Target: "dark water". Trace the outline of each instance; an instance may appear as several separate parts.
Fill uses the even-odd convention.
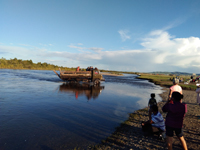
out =
[[[135,75],[127,75],[118,77],[110,76],[104,76],[106,81],[99,86],[94,87],[86,85],[72,84],[68,84],[64,83],[51,71],[21,70],[11,70],[1,69],[0,74],[0,150],[43,150],[72,149],[76,147],[83,149],[90,145],[99,143],[113,132],[117,126],[128,118],[128,114],[133,112],[138,109],[146,107],[151,93],[155,92],[157,101],[162,99],[157,95],[162,92],[160,87],[152,84],[145,80],[137,80]]]

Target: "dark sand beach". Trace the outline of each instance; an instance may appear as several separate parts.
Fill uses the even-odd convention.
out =
[[[131,150],[129,149],[135,150],[139,149],[146,150],[160,150],[167,149],[166,142],[158,139],[157,135],[151,136],[144,136],[141,127],[141,121],[147,121],[148,119],[148,108],[143,108],[145,109],[138,110],[132,113],[128,119],[128,120],[123,123],[120,127],[116,128],[116,130],[111,136],[104,140],[103,139],[101,145],[96,145],[97,149],[118,149]],[[184,135],[189,150],[199,150],[200,148],[200,107],[196,102],[196,97],[197,95],[195,91],[187,90],[183,90],[183,93],[184,97],[183,102],[187,104],[188,111],[184,119],[184,123],[183,127]],[[162,110],[161,110],[167,99],[169,91],[169,89],[164,87],[164,92],[160,95],[162,99],[162,101],[158,103],[159,110],[163,115],[164,119],[166,117],[166,113],[163,113]],[[178,139],[174,135],[173,148],[174,150],[178,150],[182,149],[182,148]]]

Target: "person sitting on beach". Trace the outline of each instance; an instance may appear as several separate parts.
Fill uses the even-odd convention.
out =
[[[177,85],[179,84],[179,79],[175,78],[173,81],[173,83],[174,85],[170,87],[169,95],[168,96],[168,100],[170,100],[173,92],[177,91],[178,92],[181,94],[182,94],[182,90],[181,86]],[[174,101],[169,101],[172,102]]]
[[[183,124],[183,120],[186,112],[187,112],[187,105],[181,102],[181,100],[183,97],[183,95],[178,92],[173,92],[172,95],[171,99],[167,101],[163,108],[162,107],[163,112],[167,112],[166,121],[165,120],[166,130],[167,142],[168,150],[172,150],[173,134],[174,130],[175,131],[176,135],[180,141],[182,146],[184,150],[187,150],[187,147],[186,142],[183,136],[183,132],[182,128]],[[174,103],[170,103],[170,101],[174,101]]]
[[[155,98],[155,93],[151,93],[151,98],[150,98],[148,103],[149,111],[149,120],[151,120],[151,116],[152,110],[151,110],[153,105],[157,105],[157,102]]]
[[[165,131],[165,127],[164,120],[162,114],[158,111],[158,107],[157,105],[153,105],[152,107],[152,111],[151,120],[149,120],[146,122],[142,122],[142,129],[144,132],[144,133],[148,135],[148,134],[152,134],[157,133],[161,134]]]

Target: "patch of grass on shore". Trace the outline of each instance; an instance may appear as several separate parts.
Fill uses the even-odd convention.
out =
[[[99,70],[102,72],[108,72],[112,74],[123,75],[123,73],[128,74],[139,74],[136,72],[130,72],[120,71],[106,70]]]
[[[172,79],[176,77],[177,76],[166,75],[162,75],[146,74],[142,74],[137,78],[142,79],[146,79],[156,84],[157,85],[159,85],[169,87],[173,85]],[[180,76],[178,77],[183,79],[183,82],[179,83],[179,84],[183,89],[188,90],[196,90],[196,84],[194,83],[184,84],[184,82],[188,81],[190,78],[190,76]]]
[[[120,75],[124,75],[121,73],[115,72],[111,72],[111,74]]]

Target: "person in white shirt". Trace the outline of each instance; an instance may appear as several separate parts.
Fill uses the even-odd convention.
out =
[[[151,134],[158,133],[158,132],[161,133],[165,131],[165,125],[164,120],[162,114],[158,111],[158,107],[157,105],[153,105],[152,108],[152,112],[153,112],[151,116],[151,120],[149,120],[146,122],[142,122],[142,128],[144,132]]]

